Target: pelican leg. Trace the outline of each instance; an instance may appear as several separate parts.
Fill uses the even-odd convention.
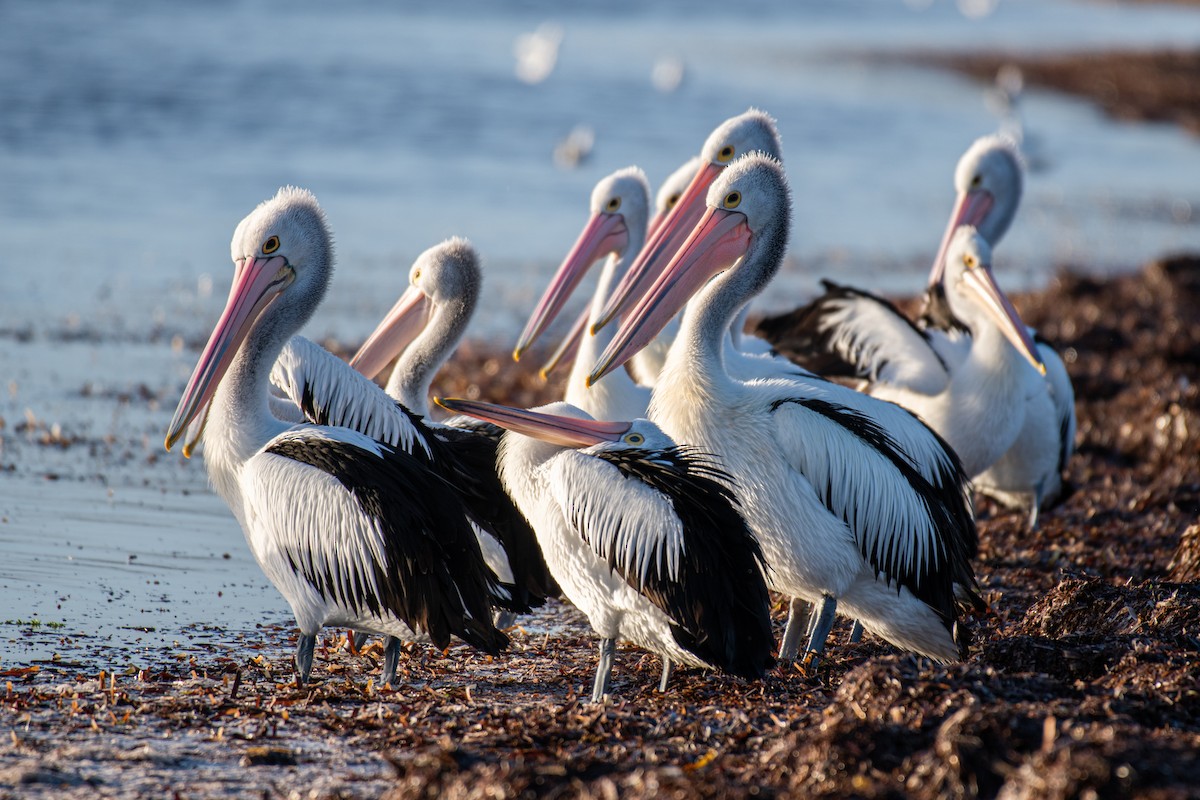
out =
[[[663,668],[659,686],[659,693],[665,693],[672,669],[672,664],[670,659],[663,657]]]
[[[365,645],[369,637],[369,634],[365,632],[356,632],[353,632],[352,646],[355,652],[360,651]]]
[[[828,636],[832,628],[835,619],[837,603],[836,599],[825,595],[816,622],[813,627],[804,660],[805,673],[811,674],[815,671],[825,647]]]
[[[506,610],[501,610],[497,612],[495,619],[495,627],[502,630],[511,627],[515,622],[517,614],[514,612]]]
[[[316,635],[309,635],[299,634],[294,658],[298,684],[302,686],[307,683],[312,669],[313,655],[316,642]]]
[[[779,661],[787,662],[794,661],[799,652],[804,632],[811,621],[811,610],[809,604],[801,598],[792,598],[789,605],[788,617],[783,638],[781,642],[779,653]]]
[[[615,639],[609,638],[602,638],[599,643],[599,659],[594,683],[592,699],[593,703],[600,702],[609,689],[609,680],[615,655]]]
[[[854,620],[848,641],[852,644],[860,642],[863,634],[863,627],[860,621]]]
[[[1044,494],[1043,484],[1039,483],[1035,490],[1032,500],[1032,505],[1029,510],[1028,525],[1028,532],[1033,533],[1038,529],[1040,507]]]
[[[401,645],[400,638],[389,636],[384,638],[384,661],[383,670],[381,676],[381,685],[394,685]]]

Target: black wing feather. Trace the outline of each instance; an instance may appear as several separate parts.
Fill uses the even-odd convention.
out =
[[[770,599],[763,575],[766,566],[760,547],[737,508],[737,499],[724,482],[730,477],[695,450],[684,446],[656,451],[621,450],[599,451],[595,454],[617,468],[628,479],[637,480],[668,498],[683,525],[685,549],[681,555],[679,579],[672,579],[653,566],[641,587],[629,575],[625,579],[673,619],[672,632],[677,643],[709,664],[741,677],[760,678],[774,665],[774,642],[769,613]],[[609,555],[610,566],[616,569],[614,553]]]

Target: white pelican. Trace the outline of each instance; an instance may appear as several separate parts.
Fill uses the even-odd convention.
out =
[[[664,663],[660,691],[665,689],[672,663],[717,669],[747,678],[760,678],[775,662],[762,554],[726,485],[732,480],[692,447],[678,446],[650,421],[616,422],[594,421],[583,412],[561,401],[532,411],[463,400],[437,400],[450,409],[480,417],[510,429],[501,446],[500,475],[515,500],[531,520],[551,570],[567,597],[586,615],[600,639],[600,656],[591,701],[599,702],[608,689],[616,638],[626,639],[663,657]]]
[[[317,631],[330,624],[410,640],[426,640],[445,648],[452,634],[487,652],[496,654],[508,641],[491,623],[491,602],[501,589],[485,564],[459,500],[446,479],[418,456],[346,428],[281,422],[269,406],[269,373],[286,342],[310,317],[324,295],[332,270],[334,249],[324,215],[311,192],[287,186],[248,215],[236,228],[230,247],[236,271],[226,307],[188,383],[165,437],[168,450],[181,438],[197,415],[210,405],[205,438],[205,463],[211,482],[239,520],[256,561],[292,607],[300,632],[295,656],[299,681],[308,680]]]
[[[500,430],[489,431],[471,419],[461,417],[438,423],[429,421],[429,390],[436,374],[454,352],[464,336],[481,292],[482,278],[478,254],[467,240],[455,237],[426,250],[413,262],[408,288],[351,359],[349,366],[369,377],[374,377],[395,357],[400,354],[386,384],[386,394],[404,408],[393,407],[393,416],[404,416],[406,411],[424,417],[440,456],[455,466],[453,480],[463,493],[487,563],[504,583],[513,587],[513,610],[525,611],[558,594],[539,551],[531,528],[504,491],[496,474],[496,449]],[[511,611],[502,613],[499,622],[503,627],[511,622]]]
[[[917,327],[888,302],[871,294],[825,281],[826,293],[793,316],[792,336],[810,336],[812,350],[839,355],[867,379],[863,391],[909,409],[945,438],[957,453],[968,476],[977,476],[1007,453],[1023,428],[1031,394],[1045,391],[1045,383],[1033,340],[1010,302],[997,285],[991,269],[991,249],[973,227],[963,225],[951,239],[945,255],[944,303],[968,331],[952,340]]]
[[[1025,510],[1031,531],[1037,527],[1039,509],[1059,496],[1063,488],[1062,474],[1073,451],[1076,427],[1073,386],[1063,362],[1051,344],[1035,335],[1038,357],[1045,368],[1044,390],[1029,395],[1023,428],[1005,455],[972,481],[976,489],[1009,507]],[[950,338],[965,327],[944,302],[945,249],[953,227],[972,223],[993,247],[1009,227],[1019,205],[1023,183],[1023,163],[1016,144],[1005,136],[984,136],[972,144],[960,159],[955,174],[957,197],[947,230],[931,271],[924,316],[926,327],[943,329]]]
[[[514,350],[514,359],[519,359],[558,314],[581,279],[594,262],[603,258],[605,262],[589,308],[589,323],[596,320],[615,282],[621,278],[644,241],[649,208],[649,188],[642,170],[628,166],[598,181],[591,195],[589,219],[532,313]],[[587,376],[595,360],[611,340],[614,330],[610,328],[594,333],[584,332],[566,387],[565,401],[601,421],[644,418],[650,397],[650,389],[637,385],[626,371],[617,371],[589,386]]]
[[[923,313],[916,323],[920,334],[943,361],[954,361],[971,348],[969,325],[949,307],[944,279],[948,249],[955,230],[964,225],[971,225],[993,250],[1010,226],[1020,201],[1023,181],[1022,162],[1016,144],[1004,136],[988,135],[976,140],[960,158],[954,176],[956,199],[930,273]],[[1031,332],[1036,343],[1036,356],[1046,370],[1040,391],[1027,392],[1022,427],[1004,454],[973,475],[973,487],[1009,506],[1027,510],[1031,528],[1036,527],[1038,508],[1061,494],[1062,474],[1074,446],[1075,431],[1074,392],[1064,364],[1051,345]],[[862,348],[854,359],[848,352],[813,346],[814,338],[829,344],[833,342],[870,341],[883,345],[901,326],[887,304],[868,292],[838,289],[813,304],[836,303],[841,310],[839,331],[830,338],[815,334],[803,324],[795,326],[793,314],[760,323],[767,338],[798,353],[800,360],[819,372],[831,372],[873,379],[879,366],[868,357],[875,347]],[[913,343],[912,333],[907,333],[879,357],[898,359],[906,364],[905,373],[920,369],[920,361],[905,356],[902,341]],[[963,446],[963,435],[954,440],[956,449]],[[936,382],[937,371],[925,372]]]
[[[966,480],[953,452],[925,427],[926,452],[918,456],[900,446],[889,428],[877,421],[871,408],[915,420],[896,406],[863,396],[855,409],[841,404],[832,384],[776,378],[742,381],[730,376],[723,365],[730,322],[779,269],[786,246],[791,199],[782,167],[768,155],[752,154],[740,159],[710,185],[704,215],[666,270],[636,306],[593,372],[594,379],[619,366],[694,294],[650,405],[650,416],[668,435],[711,452],[734,480],[741,507],[767,558],[769,585],[784,594],[820,604],[821,613],[813,629],[806,660],[810,665],[820,651],[839,608],[885,640],[941,661],[957,659],[965,642],[957,625],[956,589],[975,604],[981,604],[969,560],[978,540],[965,496]]]

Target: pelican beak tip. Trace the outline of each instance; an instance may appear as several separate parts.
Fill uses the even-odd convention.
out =
[[[515,348],[512,355],[514,362],[519,362],[521,356],[523,352],[521,348]]]

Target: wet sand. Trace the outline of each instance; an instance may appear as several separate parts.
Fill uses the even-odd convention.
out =
[[[839,624],[828,659],[814,678],[786,668],[757,683],[680,670],[664,695],[656,692],[659,660],[630,648],[619,650],[612,701],[600,707],[586,702],[595,661],[595,642],[577,612],[555,603],[514,629],[511,652],[494,660],[457,646],[444,653],[413,646],[402,659],[400,687],[379,689],[379,644],[351,655],[341,632],[327,630],[317,654],[313,685],[297,689],[290,673],[291,624],[277,613],[256,630],[224,630],[219,619],[184,645],[148,648],[124,662],[94,643],[82,648],[63,636],[57,657],[3,669],[2,717],[9,734],[0,746],[0,797],[198,797],[253,794],[271,797],[469,797],[490,793],[583,796],[759,796],[983,797],[1191,797],[1200,785],[1200,690],[1195,675],[1200,646],[1200,590],[1196,572],[1200,491],[1200,259],[1178,257],[1108,281],[1062,274],[1044,291],[1015,297],[1023,316],[1064,351],[1078,395],[1079,449],[1068,470],[1074,492],[1027,534],[1021,518],[984,503],[980,509],[982,552],[977,568],[991,611],[973,622],[974,642],[967,662],[939,667],[871,639],[851,646]],[[559,391],[476,342],[465,348],[435,386],[437,392],[536,404]],[[1190,525],[1191,551],[1175,552]]]

